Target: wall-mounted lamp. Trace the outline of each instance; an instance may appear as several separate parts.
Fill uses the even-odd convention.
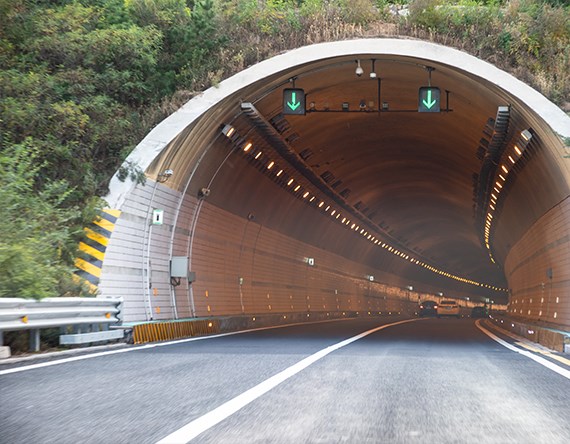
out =
[[[342,105],[342,110],[347,112],[348,110],[349,112],[349,103],[347,102],[343,102]]]
[[[223,126],[222,131],[222,132],[226,137],[231,138],[235,133],[235,128],[230,125],[227,124]]]
[[[199,190],[198,195],[199,198],[203,199],[209,196],[211,192],[212,191],[208,188],[204,187]]]
[[[163,173],[158,174],[157,178],[157,182],[162,183],[166,182],[174,173],[173,170],[169,169],[167,169],[162,172]]]
[[[372,78],[377,78],[377,75],[375,71],[375,59],[372,59],[372,69],[369,75],[371,79]]]
[[[359,58],[357,61],[356,59],[357,67],[355,71],[355,74],[359,77],[361,77],[364,72],[363,68],[361,66]]]

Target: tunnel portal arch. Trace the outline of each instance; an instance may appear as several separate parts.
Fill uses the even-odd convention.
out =
[[[423,41],[391,39],[367,39],[320,44],[296,49],[248,68],[193,99],[151,131],[126,160],[140,165],[149,179],[146,187],[112,178],[107,202],[118,216],[108,244],[98,284],[101,296],[123,296],[126,300],[126,319],[136,320],[249,313],[307,313],[378,310],[443,294],[478,302],[488,299],[507,303],[512,314],[558,324],[569,324],[570,236],[568,225],[570,172],[563,138],[570,137],[570,118],[542,95],[503,71],[464,52]],[[282,90],[293,85],[307,92],[307,115],[282,116]],[[416,113],[418,88],[430,83],[441,88],[443,113]],[[190,257],[189,267],[195,274],[195,283],[170,278],[171,257]],[[163,210],[163,225],[152,225],[154,209]],[[365,74],[354,75],[359,62]]]

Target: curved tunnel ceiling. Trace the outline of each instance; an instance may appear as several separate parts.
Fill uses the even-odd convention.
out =
[[[319,188],[322,196],[334,196],[338,203],[381,241],[385,241],[404,254],[438,270],[501,290],[508,287],[501,265],[513,239],[502,241],[496,236],[498,215],[485,238],[486,215],[490,205],[502,208],[503,218],[515,240],[548,209],[568,196],[568,170],[550,152],[564,149],[549,125],[525,101],[537,101],[535,96],[521,98],[491,80],[474,73],[470,63],[487,65],[465,54],[429,43],[385,39],[328,44],[334,51],[323,50],[324,46],[316,44],[308,61],[301,49],[280,57],[279,66],[270,67],[266,76],[254,71],[244,72],[238,86],[230,85],[228,94],[223,83],[216,95],[221,98],[210,101],[206,94],[197,110],[189,107],[162,123],[160,132],[171,136],[150,135],[141,145],[147,146],[134,152],[132,158],[145,166],[153,159],[146,173],[152,177],[167,167],[177,173],[170,186],[195,194],[208,180],[215,189],[235,190],[248,174],[253,182],[258,171],[268,167],[268,152],[284,166],[288,157],[305,182]],[[201,177],[197,164],[220,168],[228,144],[244,156],[243,147],[250,142],[264,154],[252,165],[233,169],[231,174],[221,172],[216,179]],[[531,135],[532,141],[515,165],[507,164],[509,176],[501,186],[505,191],[502,201],[496,203],[482,177],[492,181],[524,131]],[[526,183],[539,182],[541,187],[532,191],[533,197],[506,193],[525,172],[525,164],[535,158],[544,165],[541,177],[529,178]],[[303,88],[306,95],[307,115],[283,115],[283,88]],[[429,84],[441,90],[441,113],[418,113],[418,89]],[[442,287],[439,273],[419,273],[407,263],[406,267],[392,266],[392,271],[413,279]],[[213,195],[213,202],[224,208],[238,208],[247,202],[237,202],[235,193]],[[570,132],[564,117],[553,111],[557,127]],[[223,125],[229,125],[236,131],[229,141],[221,132]],[[359,59],[364,72],[360,77],[354,74]],[[495,168],[490,176],[483,171],[486,162]],[[498,150],[499,158],[486,158],[493,149]],[[400,257],[391,257],[392,262],[403,262]],[[209,110],[202,114],[200,106]],[[375,78],[370,76],[374,65]]]

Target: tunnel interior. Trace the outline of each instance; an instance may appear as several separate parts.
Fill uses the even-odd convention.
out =
[[[250,81],[215,104],[177,134],[151,162],[146,172],[152,184],[139,192],[148,207],[165,206],[168,230],[160,227],[145,228],[140,255],[148,265],[145,293],[164,282],[165,305],[185,306],[189,313],[215,314],[297,311],[301,305],[317,310],[370,308],[375,303],[365,299],[401,288],[411,300],[436,295],[504,304],[537,294],[551,284],[549,298],[563,295],[568,278],[568,171],[562,140],[536,112],[492,81],[434,58],[364,52],[316,58]],[[196,278],[194,283],[170,286],[168,280],[168,262],[172,256],[187,256]],[[439,88],[439,112],[419,112],[421,87]],[[305,113],[288,115],[286,88],[303,90]],[[536,242],[554,246],[548,251],[528,250]],[[556,319],[568,317],[568,305],[558,308]],[[159,179],[167,168],[175,173],[165,182]]]

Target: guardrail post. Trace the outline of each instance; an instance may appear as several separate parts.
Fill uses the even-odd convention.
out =
[[[40,349],[40,330],[38,329],[31,329],[29,333],[29,350],[33,352],[38,352]]]

